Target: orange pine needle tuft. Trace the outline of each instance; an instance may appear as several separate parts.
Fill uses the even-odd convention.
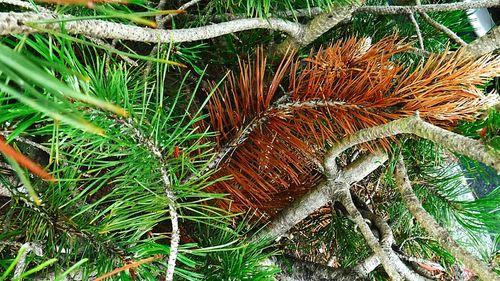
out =
[[[27,169],[32,173],[44,179],[52,182],[57,180],[53,176],[48,173],[38,164],[34,162],[30,159],[21,153],[17,151],[11,146],[7,143],[3,136],[0,136],[0,152],[4,154],[5,156],[10,157],[16,161],[19,165]]]
[[[140,265],[151,262],[158,259],[160,259],[163,257],[160,255],[155,255],[155,256],[148,258],[143,259],[126,265],[119,268],[114,269],[114,270],[99,277],[93,280],[94,281],[101,281],[105,279],[115,275],[123,271],[139,267]]]

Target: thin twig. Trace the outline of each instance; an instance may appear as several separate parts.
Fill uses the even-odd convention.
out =
[[[163,257],[160,255],[155,255],[155,256],[148,258],[143,259],[126,265],[116,269],[99,277],[94,279],[93,281],[100,281],[112,276],[113,276],[121,272],[132,268],[136,268],[143,264],[151,262],[158,259],[160,259]]]
[[[400,158],[396,165],[395,175],[396,179],[396,185],[402,196],[403,201],[413,216],[425,230],[439,242],[443,248],[447,250],[483,280],[500,280],[496,274],[487,266],[457,244],[446,230],[438,224],[435,220],[422,206],[412,189],[403,160]]]
[[[437,30],[442,32],[459,45],[461,46],[465,46],[468,44],[463,40],[455,33],[452,30],[440,23],[431,18],[427,13],[423,12],[418,12],[421,17],[430,25]]]
[[[164,28],[166,21],[170,20],[171,19],[175,16],[179,14],[177,13],[173,14],[169,14],[162,17],[157,15],[156,20],[158,28]],[[185,10],[190,7],[196,4],[202,0],[192,0],[180,6],[177,10]],[[164,5],[162,8],[158,7],[159,10],[163,9]],[[160,3],[162,2],[166,2],[163,0],[161,0]]]
[[[409,6],[363,6],[356,10],[356,12],[378,14],[386,15],[393,14],[408,14],[417,12],[439,12],[450,11],[463,10],[484,8],[488,8],[500,6],[500,0],[479,0],[477,1],[463,2],[459,2],[444,4],[432,4]]]
[[[143,135],[141,131],[133,125],[133,121],[130,119],[125,120],[121,119],[116,120],[132,131],[133,137],[137,143],[145,146],[153,154],[160,164],[160,169],[161,179],[165,186],[165,192],[167,197],[170,201],[168,205],[171,219],[172,229],[172,235],[170,245],[170,251],[167,263],[166,281],[172,281],[174,273],[180,239],[180,232],[178,222],[178,215],[174,205],[177,199],[171,188],[171,183],[169,177],[168,170],[163,160],[163,156],[161,151],[153,141]]]
[[[409,16],[410,20],[414,26],[415,27],[415,31],[417,36],[420,48],[420,49],[425,50],[424,42],[423,41],[423,37],[418,23],[414,15],[414,13],[411,13],[407,16]]]

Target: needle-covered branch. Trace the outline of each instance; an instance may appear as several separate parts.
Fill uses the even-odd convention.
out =
[[[168,206],[171,219],[172,229],[172,235],[170,243],[170,253],[167,262],[167,271],[165,279],[167,281],[172,281],[174,273],[180,239],[180,234],[177,211],[175,205],[177,199],[173,191],[169,177],[168,170],[163,160],[163,156],[160,150],[155,143],[143,135],[142,132],[133,125],[133,121],[130,119],[127,120],[117,119],[120,123],[131,130],[133,139],[139,144],[144,145],[154,156],[160,164],[160,173],[161,179],[165,187],[165,193],[170,202],[169,202]]]
[[[328,153],[327,159],[333,160],[345,150],[356,145],[381,138],[384,138],[400,134],[412,134],[432,141],[441,145],[450,150],[464,155],[481,162],[494,168],[500,173],[500,153],[487,147],[478,140],[474,140],[452,132],[443,129],[424,121],[416,113],[416,115],[389,122],[385,124],[370,128],[361,130],[344,138],[331,149]]]
[[[401,158],[396,165],[395,175],[397,187],[407,208],[423,228],[431,235],[448,251],[476,274],[483,280],[500,280],[500,278],[484,264],[457,244],[446,230],[438,224],[434,218],[424,209],[412,189],[403,160]]]

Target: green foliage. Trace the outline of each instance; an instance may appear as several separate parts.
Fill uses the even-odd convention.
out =
[[[274,275],[280,270],[274,267],[261,264],[271,256],[278,254],[278,252],[272,248],[271,241],[262,240],[255,242],[251,242],[245,239],[245,229],[249,228],[250,220],[244,219],[236,226],[234,230],[226,227],[225,225],[215,225],[207,227],[198,224],[193,235],[199,242],[200,246],[210,247],[211,251],[208,251],[201,262],[199,268],[200,273],[204,276],[204,280],[240,280],[245,281],[256,280],[275,280]]]

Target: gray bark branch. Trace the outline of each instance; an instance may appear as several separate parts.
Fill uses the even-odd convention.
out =
[[[448,251],[483,280],[500,280],[496,274],[483,263],[458,245],[444,228],[439,225],[435,220],[423,207],[413,191],[402,158],[397,162],[395,174],[397,187],[402,196],[404,202],[411,213],[425,230],[431,235]]]
[[[492,52],[500,48],[500,26],[496,26],[487,34],[475,40],[463,48],[467,53],[471,55],[475,58],[477,58],[481,56]]]
[[[451,11],[473,9],[484,8],[488,8],[500,6],[500,0],[480,0],[478,1],[464,2],[460,2],[445,4],[432,4],[409,6],[363,6],[356,10],[356,12],[378,14],[386,15],[393,14],[407,14],[423,12],[438,12]]]
[[[337,185],[331,185],[325,180],[307,194],[293,202],[293,203],[279,213],[270,223],[266,228],[253,237],[253,241],[265,238],[274,239],[278,238],[283,235],[295,225],[319,208],[325,205],[332,200],[332,197],[339,188]],[[387,155],[381,152],[377,152],[360,158],[345,168],[342,172],[344,180],[348,185],[364,178],[376,169],[387,160]]]
[[[304,32],[304,28],[301,24],[285,20],[272,18],[266,19],[256,18],[242,19],[211,25],[201,27],[172,30],[161,30],[123,24],[100,20],[74,20],[68,21],[72,18],[68,16],[62,16],[55,18],[53,14],[25,12],[23,13],[10,12],[6,13],[0,13],[0,35],[37,33],[49,31],[61,31],[61,22],[51,23],[41,23],[44,21],[50,21],[59,20],[64,21],[64,30],[71,34],[78,34],[100,38],[117,39],[154,43],[172,43],[198,41],[236,32],[260,28],[281,31],[286,33],[293,38],[302,38]]]
[[[443,146],[453,151],[467,156],[473,159],[481,162],[494,168],[500,173],[500,152],[494,150],[487,147],[479,141],[471,139],[438,127],[424,121],[416,113],[416,115],[389,122],[385,124],[362,130],[350,135],[342,140],[332,147],[327,154],[326,161],[334,161],[337,156],[344,151],[349,148],[359,144],[381,138],[389,137],[400,134],[413,134],[422,138],[430,140]],[[326,167],[332,163],[325,163]]]

